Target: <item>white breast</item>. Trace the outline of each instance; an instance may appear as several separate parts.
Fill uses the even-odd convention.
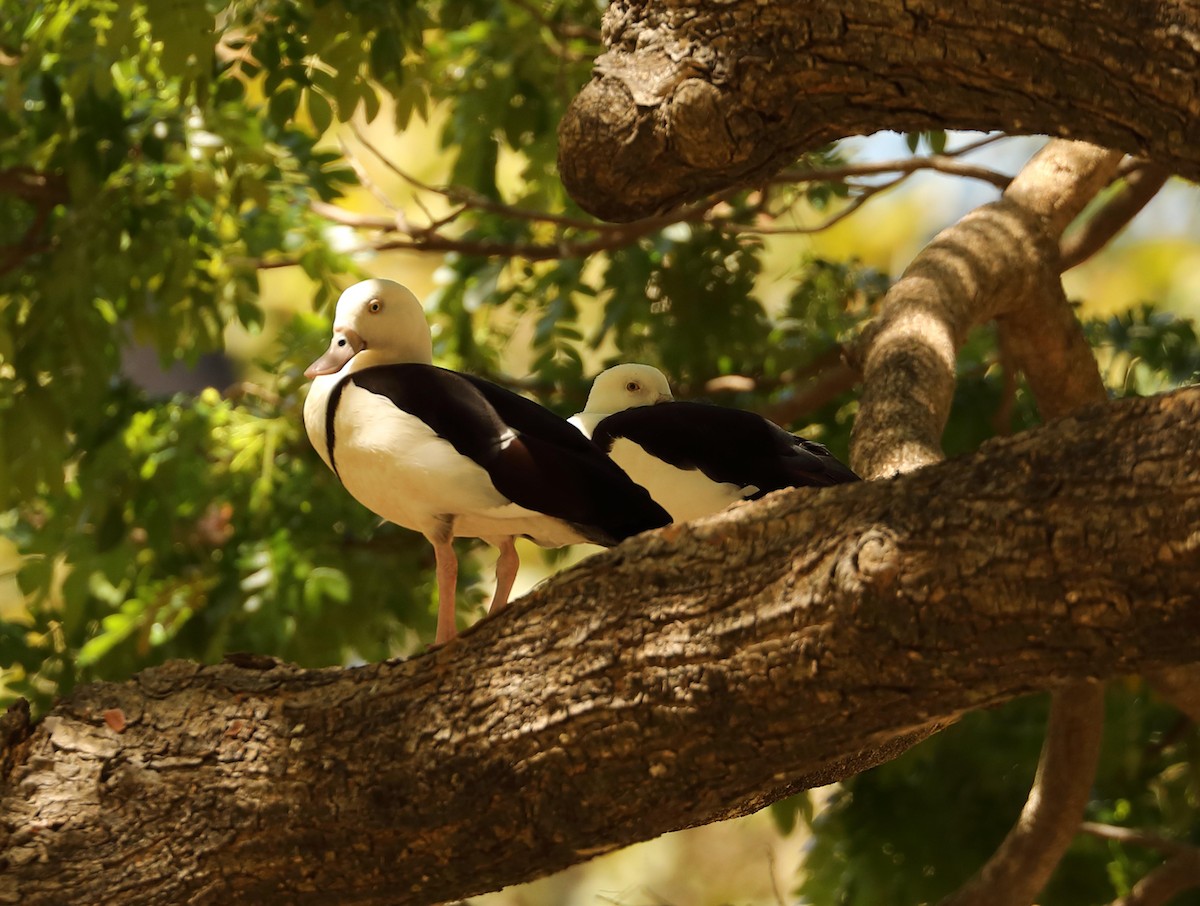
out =
[[[732,483],[714,482],[698,470],[685,470],[677,468],[652,456],[631,440],[624,438],[617,438],[610,452],[611,458],[637,483],[647,489],[655,501],[668,511],[674,521],[687,521],[716,512],[757,492],[753,486],[742,488]]]
[[[309,386],[303,409],[303,420],[307,435],[311,444],[328,466],[329,464],[326,448],[325,433],[325,416],[329,396],[336,382],[336,375],[324,375],[314,378]]]

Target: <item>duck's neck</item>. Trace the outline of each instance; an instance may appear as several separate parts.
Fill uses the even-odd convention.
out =
[[[402,353],[368,348],[353,356],[340,373],[344,375],[380,365],[397,364],[432,364],[432,353],[421,350],[407,350]]]
[[[576,426],[586,437],[591,438],[598,424],[611,413],[603,413],[584,410],[569,419],[570,423]]]

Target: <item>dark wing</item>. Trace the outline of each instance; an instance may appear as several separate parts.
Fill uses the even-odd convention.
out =
[[[451,372],[470,383],[492,407],[500,419],[516,431],[537,436],[562,447],[575,450],[585,456],[592,456],[596,451],[595,445],[580,431],[564,419],[533,401],[496,384],[473,375]],[[603,462],[608,463],[607,457],[601,457]]]
[[[397,364],[372,367],[353,374],[350,379],[359,387],[390,399],[396,406],[420,419],[458,451],[485,469],[498,491],[514,503],[572,524],[590,540],[608,545],[637,533],[670,523],[670,516],[584,436],[563,419],[535,403],[481,379],[429,365]]]
[[[825,486],[859,480],[856,474],[840,462],[821,444],[790,434],[763,417],[747,411],[691,402],[669,402],[617,412],[598,423],[592,439],[602,449],[610,451],[616,439],[623,437],[635,443],[651,455],[681,469],[696,469],[712,480],[759,488],[753,499],[784,487]]]

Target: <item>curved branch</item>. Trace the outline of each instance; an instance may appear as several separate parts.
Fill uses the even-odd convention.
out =
[[[597,59],[592,78],[570,105],[559,127],[559,168],[566,188],[583,208],[607,219],[624,221],[659,212],[713,191],[758,181],[792,162],[802,152],[849,135],[869,134],[884,126],[896,130],[975,129],[1068,136],[1150,157],[1174,173],[1200,180],[1200,10],[1188,0],[1142,0],[1081,6],[1068,0],[1036,4],[960,3],[955,0],[849,0],[836,4],[763,3],[749,0],[707,4],[614,0],[603,18],[606,53]]]
[[[1112,906],[1163,906],[1179,893],[1200,887],[1200,849],[1194,849],[1189,852],[1175,855],[1141,879],[1126,896],[1113,901]]]
[[[1089,798],[1103,739],[1104,686],[1094,683],[1074,683],[1054,695],[1047,724],[1047,733],[1029,796],[1015,825],[983,867],[953,894],[943,900],[940,906],[1027,906],[1043,888],[1072,841]]]
[[[1157,694],[1187,717],[1193,722],[1200,724],[1200,667],[1193,666],[1150,671],[1144,675],[1146,679]]]
[[[1001,200],[975,210],[931,241],[887,292],[878,317],[865,330],[856,353],[864,375],[862,395],[852,434],[852,466],[866,478],[886,477],[939,461],[942,456],[940,438],[949,413],[955,385],[956,352],[970,329],[1040,291],[1041,275],[1029,263],[1056,255],[1057,245],[1050,246],[1039,221],[1012,203]]]
[[[1064,238],[1061,248],[1062,269],[1066,271],[1084,262],[1110,242],[1155,196],[1169,177],[1169,173],[1161,167],[1148,165],[1133,170],[1125,179],[1124,183],[1107,203],[1078,230]]]
[[[1200,523],[1200,388],[1107,404],[895,480],[780,493],[720,516],[643,535],[560,574],[446,647],[410,661],[311,672],[258,660],[208,667],[178,663],[146,671],[132,682],[79,688],[19,743],[0,785],[0,902],[211,903],[422,903],[469,895],[544,874],[636,840],[754,809],[812,783],[831,780],[874,763],[860,752],[896,749],[917,728],[1062,682],[1200,661],[1200,563],[1195,526]]]

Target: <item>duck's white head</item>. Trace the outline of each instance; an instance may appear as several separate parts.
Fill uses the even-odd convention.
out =
[[[398,283],[385,279],[370,279],[355,284],[343,292],[336,305],[332,341],[327,351],[306,369],[305,376],[310,378],[340,372],[353,358],[356,368],[370,364],[415,363],[428,364],[432,362],[432,346],[430,332],[424,311],[419,301],[409,289]]]
[[[617,365],[606,370],[595,378],[584,412],[610,414],[631,408],[652,405],[674,399],[667,380],[661,371],[649,365],[632,363]]]

